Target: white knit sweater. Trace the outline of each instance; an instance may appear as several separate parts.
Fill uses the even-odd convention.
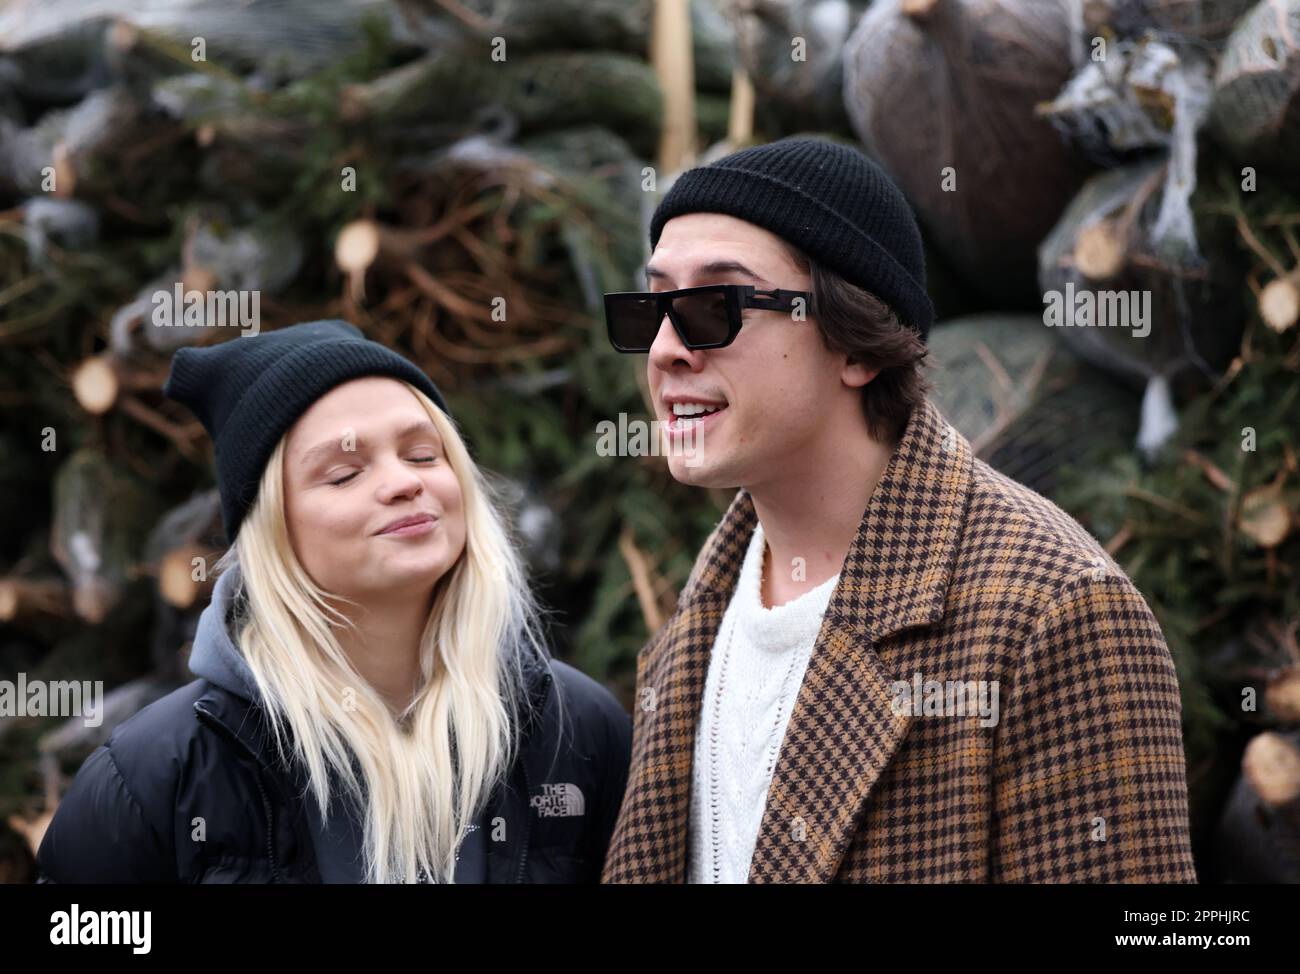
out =
[[[722,621],[710,658],[695,746],[690,805],[690,883],[746,883],[777,755],[828,603],[838,580],[838,574],[795,600],[768,610],[761,603],[761,576],[766,544],[761,525],[755,527],[733,595]]]

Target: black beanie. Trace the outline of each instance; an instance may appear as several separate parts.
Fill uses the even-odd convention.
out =
[[[353,379],[373,375],[387,376],[408,382],[423,392],[444,412],[449,412],[437,387],[418,367],[388,347],[365,338],[358,328],[342,320],[325,320],[299,324],[202,348],[182,348],[175,353],[163,393],[192,409],[214,441],[217,479],[227,540],[233,543],[243,519],[254,502],[264,468],[280,439],[313,403],[336,386]]]
[[[925,288],[925,268],[921,236],[913,214],[900,190],[880,167],[855,148],[819,138],[795,136],[741,150],[712,163],[685,171],[677,178],[653,214],[650,229],[651,249],[656,247],[664,225],[673,217],[692,212],[714,212],[730,215],[767,229],[856,285],[884,300],[905,323],[916,330],[924,341],[933,322],[934,310]]]

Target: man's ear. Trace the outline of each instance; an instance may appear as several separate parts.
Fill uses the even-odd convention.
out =
[[[879,368],[873,369],[862,363],[857,362],[851,357],[846,357],[846,361],[841,370],[841,381],[847,386],[854,388],[859,388],[863,387],[873,380],[879,373]]]

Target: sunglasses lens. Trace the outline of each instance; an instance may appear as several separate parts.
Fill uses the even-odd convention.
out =
[[[672,310],[690,345],[694,347],[716,346],[727,341],[731,331],[725,294],[719,291],[683,295],[672,300]]]
[[[608,334],[615,348],[625,351],[648,351],[655,340],[662,318],[657,312],[657,302],[652,299],[619,296],[609,298],[606,302]]]

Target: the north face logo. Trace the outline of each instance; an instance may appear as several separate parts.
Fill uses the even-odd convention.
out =
[[[580,789],[572,783],[546,783],[541,786],[543,793],[532,795],[530,803],[540,817],[562,817],[579,816],[585,814],[585,799]]]

